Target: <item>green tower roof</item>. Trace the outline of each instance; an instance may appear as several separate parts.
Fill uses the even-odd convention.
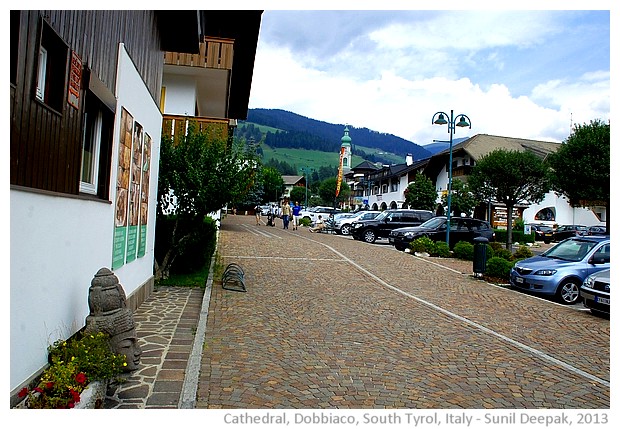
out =
[[[348,126],[345,125],[344,134],[344,135],[341,139],[341,145],[344,146],[350,146],[351,144],[351,139],[348,134],[349,132]]]

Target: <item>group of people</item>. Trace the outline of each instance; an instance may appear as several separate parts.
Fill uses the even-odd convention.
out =
[[[292,219],[292,229],[297,230],[300,224],[300,217],[301,207],[297,201],[294,206],[291,206],[289,199],[285,199],[280,207],[273,205],[269,207],[267,226],[275,226],[275,217],[281,217],[283,224],[283,229],[289,229],[289,225]],[[260,225],[262,208],[258,204],[255,208],[256,218],[256,225]]]

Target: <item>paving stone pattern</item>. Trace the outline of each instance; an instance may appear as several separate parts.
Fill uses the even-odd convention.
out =
[[[110,386],[104,407],[123,409],[162,408],[177,408],[186,372],[187,363],[194,340],[194,336],[200,313],[204,289],[196,288],[162,287],[156,289],[149,299],[142,304],[134,314],[137,332],[142,350],[140,366],[136,371],[124,377],[126,381],[122,384]]]
[[[414,256],[384,246],[370,245],[339,236],[255,226],[249,216],[230,216],[222,222],[219,250],[222,266],[234,261],[245,269],[247,293],[229,292],[214,285],[209,311],[197,402],[200,408],[609,408],[609,321],[549,302],[497,287]]]

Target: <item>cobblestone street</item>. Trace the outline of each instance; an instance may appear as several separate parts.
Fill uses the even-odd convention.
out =
[[[248,292],[227,291],[214,282],[209,309],[196,408],[595,408],[609,408],[610,401],[609,320],[474,279],[463,264],[440,265],[441,260],[422,258],[396,251],[389,245],[368,245],[346,237],[289,230],[255,225],[253,216],[227,216],[222,222],[218,254],[220,267],[233,262],[243,267]]]

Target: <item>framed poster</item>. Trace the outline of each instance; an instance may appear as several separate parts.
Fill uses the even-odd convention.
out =
[[[131,154],[131,168],[129,194],[129,223],[127,235],[127,239],[126,262],[132,262],[136,257],[137,249],[140,203],[140,184],[142,176],[142,151],[143,127],[135,121],[133,131],[133,144]]]
[[[115,211],[115,223],[113,243],[112,270],[117,269],[125,263],[128,221],[129,190],[130,182],[131,151],[133,136],[133,117],[127,110],[123,108],[121,114],[121,119],[119,145],[119,151],[117,171]]]
[[[151,151],[152,141],[150,136],[145,133],[144,138],[142,160],[141,170],[142,176],[141,184],[140,201],[139,233],[138,242],[137,256],[140,257],[144,256],[146,251],[147,223],[148,221],[148,207],[150,178]]]

